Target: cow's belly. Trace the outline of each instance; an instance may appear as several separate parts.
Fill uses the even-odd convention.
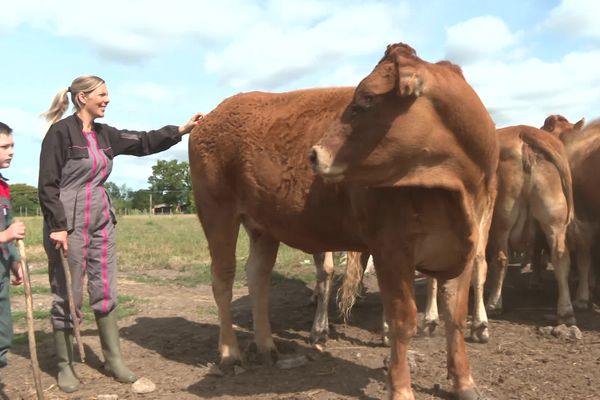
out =
[[[261,231],[290,246],[309,253],[328,251],[341,251],[346,250],[365,251],[366,247],[361,239],[356,220],[353,216],[348,197],[344,190],[332,185],[326,185],[318,178],[318,182],[313,182],[309,185],[302,185],[298,180],[292,189],[285,191],[270,190],[266,191],[253,191],[244,195],[239,201],[239,206],[242,222],[247,229]]]

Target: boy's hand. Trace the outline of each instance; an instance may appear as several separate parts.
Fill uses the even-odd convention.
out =
[[[6,243],[18,239],[23,239],[25,236],[25,225],[19,221],[15,221],[5,230],[1,234],[0,238],[0,242]]]
[[[62,248],[64,256],[67,257],[68,243],[68,234],[66,230],[64,231],[51,232],[49,236],[52,242],[57,250]]]
[[[13,273],[13,278],[11,282],[12,285],[19,285],[23,283],[23,275],[22,264],[20,261],[16,261],[11,264],[11,269]]]

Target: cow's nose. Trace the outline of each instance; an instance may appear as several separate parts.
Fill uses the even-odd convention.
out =
[[[318,154],[315,148],[313,147],[309,150],[308,155],[308,157],[310,164],[314,171],[315,170],[316,170],[318,163]]]

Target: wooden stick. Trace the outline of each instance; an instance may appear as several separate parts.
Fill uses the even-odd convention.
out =
[[[70,270],[67,259],[64,257],[63,250],[59,249],[61,259],[65,276],[67,290],[67,294],[71,318],[73,322],[73,327],[74,333],[78,347],[81,361],[83,363],[85,363],[85,355],[80,333],[80,327],[79,320],[75,306],[73,298],[72,285],[72,280]]]
[[[26,300],[26,308],[28,332],[28,339],[32,371],[38,400],[43,400],[44,398],[43,390],[41,382],[41,375],[37,355],[36,343],[34,327],[33,304],[31,285],[30,277],[27,262],[24,241],[20,239],[17,242],[19,251],[21,258],[21,263],[23,274],[24,289]]]

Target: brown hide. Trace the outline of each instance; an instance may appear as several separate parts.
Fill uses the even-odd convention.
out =
[[[473,260],[487,234],[494,196],[497,149],[493,123],[479,99],[461,75],[459,68],[449,63],[428,64],[408,51],[409,64],[406,69],[393,59],[405,45],[389,46],[379,66],[386,69],[381,76],[392,74],[392,81],[368,84],[375,91],[390,91],[380,95],[350,88],[313,89],[277,94],[252,92],[231,97],[223,102],[194,129],[189,140],[190,168],[198,213],[209,244],[214,295],[219,309],[221,362],[226,365],[242,357],[232,327],[230,307],[235,261],[235,244],[240,223],[248,230],[251,244],[247,265],[248,281],[253,307],[255,339],[259,353],[266,354],[275,350],[268,319],[268,285],[279,242],[313,253],[334,250],[369,251],[373,256],[391,330],[393,355],[389,380],[392,399],[413,398],[403,347],[416,328],[416,310],[412,291],[415,266],[443,279],[456,278],[446,282],[443,297],[447,303],[448,369],[460,398],[471,398],[475,390],[463,342],[469,284]],[[312,145],[328,133],[350,132],[346,143],[358,143],[347,151],[346,182],[328,184],[319,176],[312,174],[307,157]],[[369,94],[368,106],[356,104],[362,93]],[[310,158],[314,165],[319,161],[311,150]],[[351,116],[360,107],[356,120]]]
[[[201,221],[205,214],[212,214],[212,206],[229,205],[234,209],[235,218],[249,227],[264,231],[282,242],[310,253],[332,250],[364,250],[364,245],[359,238],[357,224],[346,217],[351,213],[347,192],[337,185],[325,185],[322,179],[312,173],[306,154],[310,147],[329,124],[340,115],[351,99],[353,88],[329,88],[297,91],[279,94],[252,92],[234,96],[226,100],[204,118],[203,124],[193,131],[189,141],[190,164],[194,189]]]
[[[595,222],[600,222],[600,174],[597,172],[600,171],[600,121],[594,121],[587,126],[579,135],[575,135],[567,144],[567,152],[573,176],[573,188],[575,200],[576,210],[578,218]]]

